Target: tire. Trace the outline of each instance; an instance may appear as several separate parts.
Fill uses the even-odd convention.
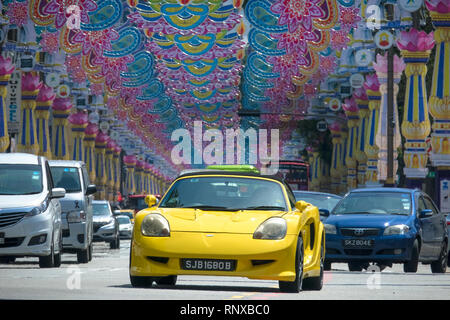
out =
[[[354,272],[360,272],[362,271],[364,267],[363,268],[363,263],[359,262],[357,262],[351,261],[353,262],[348,262],[348,267],[349,271]]]
[[[77,262],[80,263],[88,263],[89,261],[89,245],[86,249],[78,250],[77,253]]]
[[[279,288],[281,292],[288,293],[298,293],[302,290],[303,276],[303,259],[304,253],[303,242],[301,236],[299,236],[297,244],[297,248],[295,265],[296,271],[296,276],[294,281],[279,281]]]
[[[323,244],[323,240],[322,242],[321,250],[320,267],[320,274],[318,277],[314,277],[306,278],[303,280],[302,289],[305,290],[319,291],[322,289],[323,285],[323,277],[325,257],[325,252]]]
[[[439,259],[431,263],[431,269],[432,273],[446,273],[448,261],[448,255],[447,244],[445,241],[442,245],[441,250],[439,257]]]
[[[135,276],[131,276],[130,274],[130,281],[132,286],[138,288],[148,288],[152,286],[154,279],[151,277]]]
[[[0,264],[5,264],[14,263],[16,258],[17,257],[3,256],[5,257],[0,257]]]
[[[138,288],[147,288],[151,287],[154,281],[154,277],[138,276],[132,276],[130,273],[130,282],[133,287]],[[130,245],[129,265],[129,271],[131,268],[132,246],[132,241]]]
[[[60,237],[58,242],[59,248],[58,254],[54,254],[54,262],[53,267],[58,268],[61,266],[61,262],[62,250],[63,250],[62,245],[62,240],[61,235],[60,233]]]
[[[326,260],[324,262],[324,270],[326,271],[330,271],[332,267],[332,263],[330,261]]]
[[[156,282],[158,285],[175,286],[177,280],[177,276],[175,275],[171,275],[173,276],[162,277],[157,279]]]
[[[416,273],[418,268],[419,258],[419,244],[417,239],[416,239],[413,244],[411,256],[411,259],[408,261],[404,263],[404,272],[407,273]]]
[[[89,246],[89,250],[88,261],[91,261],[93,256],[93,245],[92,240]]]
[[[39,264],[40,268],[50,268],[54,267],[55,263],[55,259],[54,248],[53,240],[52,238],[51,247],[51,251],[49,255],[47,256],[43,256],[39,257]]]

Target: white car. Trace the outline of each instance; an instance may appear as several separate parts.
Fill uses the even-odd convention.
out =
[[[119,224],[119,233],[121,238],[130,239],[131,239],[133,229],[133,225],[129,217],[124,215],[117,215],[119,216],[115,216],[115,217]]]
[[[96,191],[96,186],[89,183],[89,177],[84,162],[76,161],[54,160],[49,162],[55,186],[63,188],[67,191],[64,198],[60,199],[61,209],[63,244],[63,252],[77,253],[77,263],[87,263],[92,259],[93,227],[93,211],[92,207],[93,195]]]
[[[62,242],[61,213],[61,206],[58,199],[65,196],[65,188],[54,188],[53,181],[48,162],[45,157],[21,153],[0,153],[0,262],[13,262],[16,257],[32,256],[39,257],[39,264],[41,268],[59,267],[61,263]]]

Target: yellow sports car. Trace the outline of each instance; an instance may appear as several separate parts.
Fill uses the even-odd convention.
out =
[[[325,253],[325,234],[317,207],[302,201],[295,202],[294,196],[288,185],[277,177],[260,175],[255,173],[215,171],[184,173],[174,181],[157,206],[155,196],[147,196],[146,200],[149,207],[139,212],[136,216],[130,252],[130,265],[129,269],[131,284],[136,287],[149,287],[155,282],[160,285],[175,285],[178,275],[238,276],[253,279],[279,280],[279,287],[282,292],[298,292],[304,289],[321,290],[323,281],[323,265]]]

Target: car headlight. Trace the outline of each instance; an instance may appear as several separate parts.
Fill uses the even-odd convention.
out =
[[[384,231],[383,235],[402,235],[406,234],[409,230],[409,227],[406,225],[401,224],[399,225],[395,225],[387,227]]]
[[[142,235],[152,237],[170,237],[170,227],[168,221],[161,215],[157,213],[151,213],[146,216],[142,221],[141,226],[141,231]]]
[[[275,217],[274,218],[270,218],[261,224],[256,230],[253,235],[253,239],[258,239],[279,240],[285,237],[287,230],[287,223],[283,218]]]
[[[69,223],[77,223],[86,221],[86,213],[83,211],[72,211],[67,214],[67,219]]]
[[[335,225],[329,224],[324,224],[325,233],[328,234],[337,234],[337,230]]]
[[[45,199],[40,205],[33,208],[26,216],[28,217],[35,216],[42,213],[46,211],[49,205],[49,200],[47,199]]]

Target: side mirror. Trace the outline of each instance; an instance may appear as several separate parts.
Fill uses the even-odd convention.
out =
[[[300,211],[302,212],[306,207],[310,205],[310,204],[302,200],[295,202],[295,208]]]
[[[90,184],[89,186],[88,184],[86,191],[86,195],[91,195],[96,193],[97,191],[96,185],[92,184]]]
[[[66,193],[66,190],[63,188],[53,188],[51,191],[50,199],[57,199],[64,198]]]
[[[419,215],[419,218],[423,219],[424,218],[428,218],[432,216],[433,215],[433,211],[430,209],[425,209],[421,211]]]
[[[157,202],[157,198],[153,195],[147,195],[145,198],[145,202],[148,206],[149,207],[150,207],[154,206]]]
[[[320,216],[324,217],[328,217],[330,215],[330,211],[326,209],[319,209],[319,212]]]

